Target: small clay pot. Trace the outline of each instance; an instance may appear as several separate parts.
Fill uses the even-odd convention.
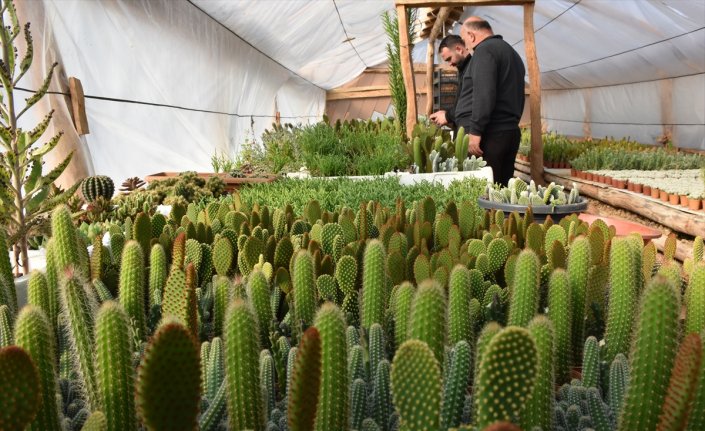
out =
[[[643,189],[643,185],[640,183],[629,183],[632,184],[632,191],[634,191],[636,193],[642,193]]]
[[[657,188],[655,187],[651,189],[651,197],[655,199],[660,199],[660,193],[661,191]]]
[[[689,204],[689,200],[687,195],[679,195],[679,201],[680,205],[687,208]]]
[[[645,195],[650,196],[651,194],[651,186],[645,185],[643,185],[642,192]]]
[[[594,174],[589,172],[586,172],[585,174],[586,178],[585,179],[589,181],[593,181],[594,179]]]
[[[577,171],[573,168],[571,168],[571,176],[576,177],[577,177]]]
[[[688,204],[689,209],[694,210],[696,211],[700,209],[701,205],[701,199],[689,199]]]
[[[662,190],[659,190],[659,199],[664,202],[669,202],[669,194],[666,192]]]
[[[616,188],[622,189],[626,188],[626,180],[613,180],[613,186],[614,184]]]
[[[670,204],[674,205],[678,205],[680,201],[680,198],[678,194],[669,194],[668,197],[669,198],[668,200]]]

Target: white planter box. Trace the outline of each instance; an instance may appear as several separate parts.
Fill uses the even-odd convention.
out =
[[[44,248],[39,250],[28,250],[28,254],[31,271],[38,270],[43,272],[46,267],[46,252]],[[27,304],[27,292],[29,275],[25,275],[14,279],[14,282],[17,295],[18,307],[21,308]],[[14,253],[10,250],[9,252],[10,262],[14,262]]]
[[[403,172],[388,172],[382,177],[390,177],[395,176],[399,178],[400,184],[405,185],[411,185],[425,181],[432,183],[440,183],[446,187],[456,180],[461,180],[465,178],[478,178],[493,182],[493,176],[492,169],[487,166],[475,171],[447,172],[414,174]],[[307,178],[326,179],[346,178],[352,180],[372,180],[381,176],[357,176],[335,177],[312,177],[306,172],[295,172],[286,174],[288,178],[309,179]]]

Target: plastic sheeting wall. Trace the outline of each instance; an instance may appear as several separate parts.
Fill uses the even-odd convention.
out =
[[[31,21],[33,31],[42,33],[43,46],[35,46],[35,62],[40,55],[44,64],[60,61],[65,76],[75,76],[81,79],[85,94],[216,112],[197,112],[192,110],[86,98],[86,109],[91,131],[84,139],[92,158],[94,171],[119,181],[129,176],[142,176],[161,171],[210,170],[210,157],[217,151],[235,154],[248,137],[259,136],[274,120],[276,103],[284,121],[305,122],[319,119],[325,108],[325,91],[299,78],[283,67],[254,49],[190,3],[176,0],[65,0],[57,1],[43,0],[25,5],[22,19]],[[21,82],[20,86],[36,88],[35,82]],[[55,82],[51,89],[61,90]],[[68,134],[64,139],[76,139]]]

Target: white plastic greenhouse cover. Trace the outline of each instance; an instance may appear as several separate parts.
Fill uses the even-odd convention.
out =
[[[77,76],[83,83],[90,134],[80,138],[70,129],[64,139],[88,154],[89,170],[119,179],[162,171],[210,170],[210,158],[216,151],[236,155],[245,141],[259,138],[279,110],[283,122],[302,123],[320,120],[325,108],[325,91],[348,82],[368,67],[386,62],[385,37],[379,14],[395,8],[392,0],[35,0],[17,3],[22,21],[31,21],[35,42],[35,61],[44,71],[53,60],[62,64],[61,77]],[[668,129],[679,146],[705,149],[705,0],[536,0],[534,19],[538,57],[542,75],[542,114],[550,129],[569,135],[628,136],[650,144]],[[523,57],[523,7],[517,6],[466,8],[466,13],[485,17]],[[36,74],[21,81],[20,87],[34,89],[40,85],[40,77]],[[54,100],[51,104],[60,117],[68,118],[67,103]],[[419,44],[414,54],[415,61],[424,62],[425,44]],[[66,88],[55,83],[50,89],[65,92]]]

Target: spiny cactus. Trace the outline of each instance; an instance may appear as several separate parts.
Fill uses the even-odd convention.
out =
[[[0,400],[0,429],[7,430],[22,430],[30,424],[35,417],[39,408],[41,400],[40,381],[37,368],[26,351],[18,346],[9,346],[0,349],[0,392],[2,396]]]
[[[313,429],[318,404],[321,374],[321,339],[318,331],[314,326],[304,332],[300,343],[291,378],[287,412],[289,429],[293,431],[305,431]]]
[[[673,287],[667,279],[657,276],[651,280],[642,297],[634,341],[630,357],[631,365],[631,381],[625,398],[618,426],[619,431],[642,429],[654,429],[658,421],[658,416],[663,404],[668,384],[668,377],[674,361],[678,340],[678,316],[680,311],[679,300]]]
[[[548,301],[548,316],[554,327],[555,363],[554,368],[556,383],[564,383],[568,381],[569,377],[570,366],[572,362],[572,314],[570,286],[566,272],[562,269],[556,269],[552,274],[549,282]]]
[[[441,416],[441,420],[442,430],[460,425],[465,401],[465,397],[472,367],[472,355],[469,343],[464,340],[460,340],[453,349],[453,355],[447,381],[445,383]]]
[[[28,284],[28,288],[27,297],[28,303],[39,307],[48,316],[50,312],[49,305],[49,293],[47,280],[43,273],[36,270],[30,274],[30,278]]]
[[[51,215],[52,236],[54,241],[53,252],[53,258],[58,271],[61,272],[72,266],[81,275],[86,276],[87,268],[82,268],[78,249],[79,243],[69,209],[63,205],[55,208]]]
[[[96,319],[96,378],[101,406],[106,416],[108,424],[108,431],[137,430],[133,392],[134,388],[134,369],[132,363],[131,340],[127,315],[119,304],[109,301],[101,306]]]
[[[583,359],[582,363],[583,365],[582,373],[583,381],[583,386],[588,387],[594,387],[599,388],[600,376],[600,362],[599,347],[597,339],[591,336],[586,339],[583,354]]]
[[[490,341],[502,328],[498,323],[493,321],[494,322],[490,322],[484,326],[478,337],[475,354],[474,366],[474,370],[473,374],[476,379],[479,374],[479,367],[483,356]]]
[[[73,348],[72,360],[77,364],[76,370],[81,379],[80,387],[84,394],[88,405],[96,409],[100,404],[97,393],[94,364],[94,312],[96,305],[83,287],[82,280],[75,275],[69,269],[64,276],[61,289],[63,313],[67,316],[69,341]]]
[[[369,346],[368,350],[370,374],[374,376],[378,366],[381,361],[386,359],[386,343],[384,337],[384,330],[380,324],[375,323],[370,327],[369,334]]]
[[[421,283],[417,291],[412,305],[411,314],[411,319],[408,330],[408,338],[420,340],[427,344],[433,353],[440,366],[443,362],[445,341],[446,325],[446,303],[444,291],[436,282],[430,280]]]
[[[690,333],[684,339],[679,349],[672,372],[668,388],[657,428],[658,431],[684,430],[692,407],[698,381],[704,377],[700,373],[701,363],[703,358],[702,343],[699,335],[695,333]]]
[[[132,239],[138,242],[142,250],[142,255],[145,265],[149,264],[147,260],[149,256],[152,234],[151,218],[143,212],[140,212],[135,219],[133,227],[133,232]]]
[[[449,286],[448,321],[448,342],[452,345],[456,345],[459,341],[464,340],[470,344],[472,343],[473,335],[472,327],[475,322],[470,321],[470,302],[471,296],[470,273],[464,266],[458,265],[453,270],[451,274]]]
[[[514,284],[510,304],[508,324],[511,326],[526,326],[536,313],[538,309],[539,297],[539,261],[535,253],[529,249],[525,249],[519,255],[516,265]]]
[[[227,276],[233,263],[234,255],[234,248],[228,237],[221,237],[214,243],[212,253],[213,265],[217,274],[221,276]]]
[[[167,267],[166,254],[163,247],[159,244],[155,244],[151,250],[150,257],[149,280],[149,304],[154,305],[161,305],[161,301],[166,283],[167,275]]]
[[[395,344],[397,349],[407,338],[409,322],[411,315],[411,307],[414,296],[414,286],[410,283],[406,282],[401,284],[396,291],[394,301],[393,300],[394,307],[393,311],[395,326]]]
[[[590,241],[584,237],[580,237],[571,243],[567,266],[567,272],[570,285],[572,312],[575,317],[572,321],[572,335],[573,339],[572,348],[575,363],[577,363],[582,355],[582,350],[584,338],[584,333],[587,291],[588,273],[592,256]]]
[[[363,269],[363,282],[361,318],[361,323],[363,328],[368,329],[374,323],[384,324],[384,313],[387,295],[385,277],[385,253],[383,244],[378,240],[373,240],[365,247]]]
[[[143,250],[139,243],[135,241],[129,241],[125,246],[122,257],[122,262],[120,270],[120,276],[119,299],[137,336],[141,340],[145,340],[147,334],[146,327],[145,300],[144,296],[145,288],[145,283]]]
[[[13,341],[14,337],[12,331],[12,327],[11,325],[13,320],[10,311],[9,307],[5,304],[0,304],[0,348],[8,346],[14,344]]]
[[[214,337],[210,343],[207,361],[205,365],[205,375],[202,371],[202,380],[205,380],[205,390],[204,392],[208,400],[212,400],[215,398],[220,387],[224,381],[225,372],[224,365],[224,349],[222,339],[218,337]],[[204,366],[202,357],[202,369],[203,371]]]
[[[685,330],[685,334],[694,333],[700,333],[705,327],[705,263],[699,262],[695,264],[691,273],[685,296],[686,313]]]
[[[606,346],[605,355],[605,360],[611,362],[618,353],[627,354],[630,346],[633,322],[636,314],[637,300],[637,279],[634,268],[633,249],[627,238],[615,238],[612,242],[610,254],[610,283],[609,304],[605,337]]]
[[[37,366],[41,396],[39,402],[40,406],[36,417],[28,429],[35,431],[45,430],[50,431],[58,431],[62,429],[56,395],[58,391],[56,372],[56,354],[53,329],[49,322],[43,310],[33,305],[28,305],[21,310],[16,321],[15,336],[16,344],[27,352],[33,363]]]
[[[535,343],[537,354],[537,373],[532,393],[527,401],[521,416],[521,421],[524,429],[530,430],[536,427],[547,430],[553,429],[554,395],[554,357],[553,326],[550,320],[542,315],[538,315],[528,324],[528,330]]]
[[[348,425],[348,394],[347,353],[345,320],[340,310],[333,303],[325,303],[317,312],[314,325],[320,333],[322,351],[321,358],[322,367],[321,376],[321,385],[318,409],[316,416],[315,429],[319,431],[346,429]]]
[[[360,378],[354,380],[351,389],[350,429],[360,429],[362,422],[366,415],[367,405],[367,388],[365,380]]]
[[[379,429],[385,431],[389,431],[389,418],[393,410],[392,403],[390,385],[391,364],[385,359],[378,364],[373,382],[373,415],[375,422],[379,423]]]
[[[400,429],[405,431],[426,429],[431,430],[439,429],[439,412],[441,401],[441,377],[440,366],[433,353],[426,343],[412,339],[403,343],[397,351],[393,360],[391,377],[392,391],[394,402],[400,414],[401,425]]]
[[[610,365],[609,374],[609,382],[608,399],[611,411],[616,415],[620,412],[623,403],[624,397],[629,385],[629,365],[625,355],[619,353],[615,358]]]
[[[532,392],[535,384],[538,359],[536,346],[530,334],[526,329],[514,326],[509,326],[495,335],[488,344],[482,358],[476,382],[474,401],[477,405],[476,425],[482,429],[497,421],[510,421],[516,424],[520,420],[525,403]]]
[[[99,197],[108,200],[112,198],[115,189],[113,181],[110,177],[101,175],[100,175],[86,177],[81,184],[81,191],[86,202],[94,202]]]
[[[311,325],[313,321],[316,309],[316,289],[313,256],[307,251],[303,250],[298,252],[294,259],[293,286],[294,309],[297,322],[301,322],[307,327]]]
[[[608,413],[608,406],[603,402],[598,389],[594,387],[590,387],[587,391],[587,401],[588,411],[593,427],[596,431],[610,431],[613,429],[612,422]]]
[[[269,342],[269,325],[273,318],[270,301],[270,287],[264,275],[261,271],[253,271],[248,279],[248,297],[259,323],[260,334],[260,345],[267,346]]]
[[[199,350],[191,332],[178,320],[172,317],[167,317],[162,322],[148,344],[139,367],[135,401],[140,418],[148,430],[192,430],[196,428],[200,401],[201,385]]]
[[[353,256],[343,256],[337,261],[335,272],[335,278],[342,292],[346,294],[355,290],[355,281],[357,277],[357,262]]]

